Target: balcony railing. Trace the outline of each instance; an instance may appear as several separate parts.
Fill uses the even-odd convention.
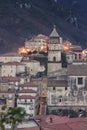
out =
[[[27,105],[32,105],[34,103],[32,102],[18,102],[18,104]]]

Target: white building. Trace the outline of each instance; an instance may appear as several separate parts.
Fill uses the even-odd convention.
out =
[[[6,105],[8,107],[6,108],[13,107],[15,106],[15,90],[17,85],[19,84],[20,80],[19,78],[7,78],[3,77],[5,78],[0,78],[0,112],[4,111],[3,109],[2,111],[2,106]]]
[[[48,37],[44,35],[40,34],[30,40],[25,42],[25,48],[36,49],[34,50],[39,51],[41,48],[41,46],[46,45],[48,42]]]
[[[36,85],[31,82],[27,82],[23,84],[21,84],[17,87],[19,87],[19,90],[26,89],[31,89],[37,91],[39,91],[39,86]]]
[[[20,62],[21,61],[23,56],[19,54],[15,53],[8,53],[4,54],[1,54],[0,57],[0,62],[5,62],[3,63],[10,62]]]
[[[16,77],[16,73],[17,74],[21,72],[25,72],[25,65],[21,63],[17,62],[6,62],[8,63],[3,63],[1,66],[1,75],[0,76],[3,77],[11,77],[9,76],[13,77]]]
[[[18,107],[22,107],[25,108],[27,114],[31,116],[32,116],[36,115],[38,111],[39,99],[39,95],[36,93],[38,92],[32,89],[24,89],[26,88],[23,89],[18,92],[17,105]]]
[[[37,113],[37,106],[36,102],[37,102],[36,96],[32,96],[28,94],[29,95],[24,95],[18,96],[17,101],[17,107],[21,107],[25,109],[27,114],[31,116],[35,116]]]

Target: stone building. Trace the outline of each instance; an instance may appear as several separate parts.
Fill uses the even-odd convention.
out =
[[[47,110],[49,113],[50,114],[62,115],[73,116],[87,116],[87,62],[82,61],[80,57],[79,56],[78,62],[77,59],[74,61],[72,61],[72,56],[73,56],[70,52],[69,56],[70,60],[69,61],[66,69],[61,66],[62,64],[61,58],[60,57],[62,52],[62,48],[61,47],[63,45],[58,42],[59,36],[56,30],[56,28],[54,28],[52,34],[51,32],[50,39],[51,43],[49,44],[48,59],[48,93],[47,106]],[[56,48],[52,48],[52,49],[50,48],[56,44]],[[59,45],[60,47],[61,49],[57,48]],[[80,56],[79,51],[78,54]],[[56,38],[56,43],[55,41]]]
[[[30,40],[26,41],[25,44],[25,48],[29,48],[30,50],[34,50],[38,52],[42,50],[47,44],[49,40],[47,36],[40,34]]]
[[[27,59],[21,61],[21,63],[23,63],[26,67],[28,73],[32,76],[36,76],[38,72],[44,72],[45,70],[45,69],[44,65],[40,65],[40,62],[36,60],[25,60]]]
[[[1,73],[0,77],[16,77],[16,76],[20,71],[20,73],[25,72],[25,65],[21,63],[17,62],[8,62],[6,63],[2,63],[1,68]]]
[[[52,77],[54,72],[54,75],[57,70],[57,72],[60,71],[62,68],[61,58],[62,48],[62,39],[57,32],[55,26],[51,34],[50,35],[49,49],[48,52],[48,73],[47,71],[48,75],[48,78],[52,73]]]
[[[0,62],[6,63],[7,62],[20,62],[22,60],[23,56],[17,53],[7,53],[5,54],[0,54]]]
[[[2,106],[4,106],[4,105],[8,107],[6,108],[13,107],[15,106],[15,97],[16,91],[15,91],[18,84],[19,84],[20,80],[19,78],[13,78],[11,77],[7,78],[3,77],[5,78],[0,78],[0,112],[4,111],[2,110]]]
[[[19,107],[23,107],[26,111],[26,112],[29,116],[33,116],[37,115],[39,106],[39,98],[40,94],[39,96],[40,92],[39,94],[40,88],[39,86],[34,84],[31,82],[26,82],[28,83],[20,84],[18,87],[18,91],[17,95],[18,93],[17,100],[17,106]]]

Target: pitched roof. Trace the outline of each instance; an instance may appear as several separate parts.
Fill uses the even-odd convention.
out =
[[[70,64],[72,65],[68,65],[68,75],[75,76],[87,76],[87,65],[85,64]]]
[[[20,78],[18,77],[1,77],[0,80],[0,82],[20,82]]]
[[[59,35],[57,31],[55,25],[53,29],[53,30],[50,35],[50,37],[59,37]]]
[[[72,130],[70,129],[74,130],[78,130],[79,127],[79,130],[86,130],[87,128],[87,118],[75,118],[61,117],[53,115],[49,115],[45,116],[47,115],[43,116],[45,115],[41,116],[41,118],[39,115],[39,121],[40,122],[38,122],[43,130],[65,130],[63,129],[68,130]],[[38,118],[33,118],[37,121],[38,119]]]
[[[68,82],[65,80],[48,80],[48,87],[54,87],[52,86],[57,87],[66,87]]]
[[[31,89],[23,89],[18,92],[20,93],[36,93],[36,91]]]
[[[35,99],[35,96],[27,95],[22,95],[17,97],[19,98],[17,99]]]
[[[23,84],[18,85],[20,86],[18,87],[39,87],[31,82],[27,82]]]

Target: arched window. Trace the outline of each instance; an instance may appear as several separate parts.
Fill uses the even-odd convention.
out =
[[[54,85],[53,90],[56,90],[55,86]]]
[[[53,59],[54,63],[56,61],[56,57],[54,55]]]
[[[77,60],[77,54],[75,54],[75,60]]]

